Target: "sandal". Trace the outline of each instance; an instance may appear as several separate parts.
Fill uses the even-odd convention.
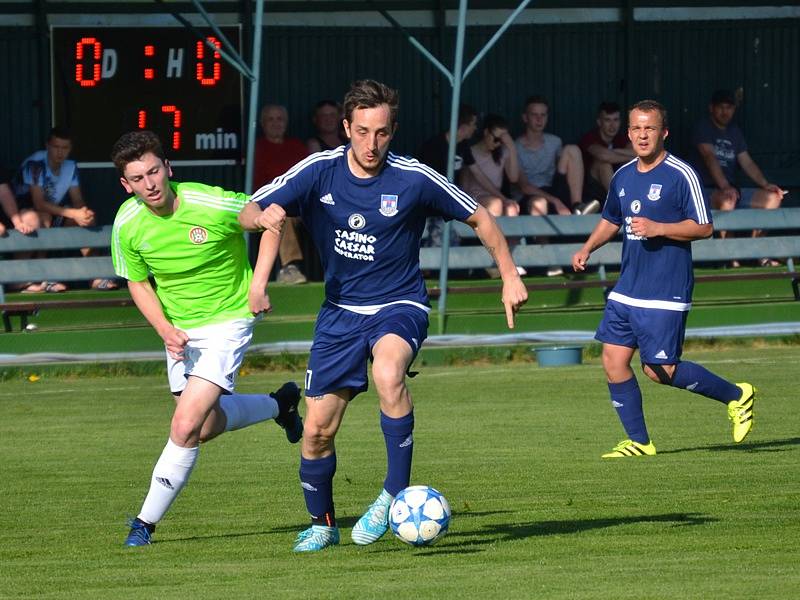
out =
[[[782,265],[779,261],[769,258],[764,258],[760,259],[759,264],[762,267],[778,267]]]
[[[63,283],[57,282],[45,282],[44,291],[48,293],[62,293],[66,291],[67,287]]]
[[[92,289],[108,291],[118,289],[118,285],[114,281],[110,279],[98,279],[93,281],[92,285]]]

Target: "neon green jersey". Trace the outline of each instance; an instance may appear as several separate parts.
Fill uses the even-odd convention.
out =
[[[248,291],[252,276],[242,229],[237,220],[238,213],[249,199],[247,195],[197,183],[171,183],[179,202],[177,210],[169,216],[158,216],[152,213],[142,201],[135,196],[125,201],[117,213],[112,232],[112,256],[115,270],[118,275],[131,281],[145,281],[151,272],[156,282],[156,292],[166,317],[175,327],[188,328],[252,316],[248,306]]]

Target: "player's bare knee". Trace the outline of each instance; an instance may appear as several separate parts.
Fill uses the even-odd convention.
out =
[[[332,449],[334,436],[335,434],[333,429],[322,426],[307,421],[304,423],[303,440],[303,448],[317,456]]]
[[[191,418],[175,415],[172,420],[170,432],[170,437],[175,444],[179,446],[190,447],[196,445],[199,440],[200,442],[202,424]]]
[[[665,385],[672,385],[672,382],[675,369],[675,365],[669,365],[642,363],[643,372],[652,380],[657,383]]]

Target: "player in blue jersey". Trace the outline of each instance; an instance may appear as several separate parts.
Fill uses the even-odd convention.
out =
[[[250,306],[254,313],[271,310],[265,287],[277,253],[281,225],[286,215],[301,217],[320,252],[325,275],[325,299],[318,316],[305,382],[307,411],[301,452],[300,479],[312,524],[295,540],[295,552],[317,551],[340,542],[331,486],[336,468],[335,436],[350,400],[367,389],[367,361],[371,359],[373,379],[380,402],[380,422],[387,450],[387,474],[380,494],[353,528],[352,539],[359,546],[376,542],[388,529],[388,506],[395,495],[409,484],[412,457],[414,417],[411,395],[404,378],[427,334],[429,303],[419,264],[420,240],[427,217],[440,216],[470,223],[496,262],[503,278],[502,298],[509,328],[514,326],[514,314],[527,299],[527,291],[519,277],[502,233],[487,211],[434,170],[413,159],[400,157],[387,151],[397,126],[398,92],[378,82],[367,80],[354,83],[344,100],[344,126],[350,144],[312,155],[255,193],[238,217],[245,230],[264,229],[250,294]]]
[[[623,165],[613,176],[601,219],[582,248],[573,257],[573,270],[583,272],[592,252],[613,238],[623,227],[623,251],[620,277],[609,297],[596,337],[603,345],[603,362],[612,403],[628,436],[603,458],[656,455],[656,450],[648,434],[642,408],[642,396],[630,363],[638,347],[644,373],[654,381],[703,395],[726,404],[735,442],[741,442],[752,428],[755,388],[749,383],[730,383],[695,363],[680,360],[687,316],[690,307],[693,284],[691,241],[712,236],[713,228],[710,211],[697,175],[689,165],[665,150],[664,141],[668,134],[666,109],[657,102],[643,99],[630,109],[628,134],[637,158]]]

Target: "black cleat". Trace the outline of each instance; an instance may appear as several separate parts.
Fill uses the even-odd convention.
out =
[[[288,382],[270,395],[277,401],[279,409],[279,415],[273,420],[285,430],[286,436],[289,442],[293,444],[298,442],[301,438],[303,433],[303,423],[298,411],[298,406],[300,398],[300,390],[295,382]]]

